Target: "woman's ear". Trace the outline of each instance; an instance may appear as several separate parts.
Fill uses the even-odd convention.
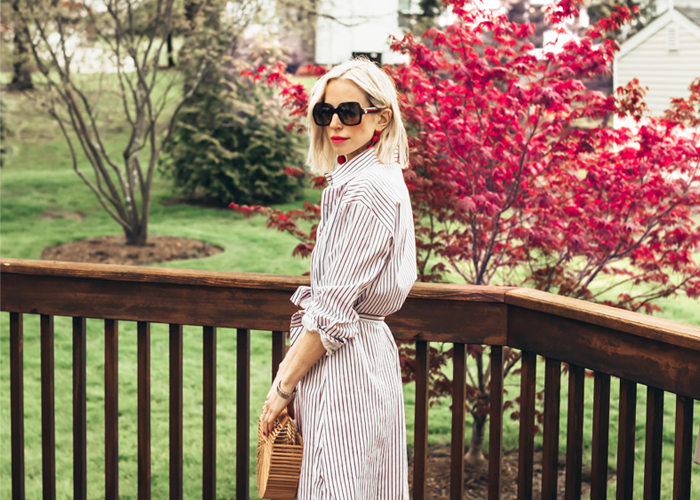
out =
[[[391,121],[393,114],[392,110],[389,108],[385,108],[380,111],[376,127],[378,130],[382,130],[388,126]]]

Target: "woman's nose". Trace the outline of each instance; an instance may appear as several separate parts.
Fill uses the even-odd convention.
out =
[[[328,125],[332,128],[337,128],[335,129],[342,127],[342,123],[337,114],[333,114],[331,121],[332,122]]]

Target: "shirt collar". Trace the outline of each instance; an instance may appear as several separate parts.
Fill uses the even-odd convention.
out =
[[[363,171],[379,162],[376,156],[374,148],[371,148],[345,163],[336,167],[333,171],[324,175],[331,186],[336,187],[341,186],[355,178]]]

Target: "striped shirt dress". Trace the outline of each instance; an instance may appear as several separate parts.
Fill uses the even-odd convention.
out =
[[[380,163],[373,149],[369,149],[326,175],[330,185],[322,193],[322,210],[315,247],[311,257],[311,287],[299,287],[290,300],[302,308],[292,316],[290,335],[293,344],[305,330],[318,331],[327,353],[308,372],[298,385],[296,404],[297,424],[305,442],[297,500],[408,500],[408,478],[404,404],[397,346],[384,318],[400,309],[416,278],[415,239],[411,205],[400,165]]]

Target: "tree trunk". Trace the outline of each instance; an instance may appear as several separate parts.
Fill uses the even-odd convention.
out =
[[[173,56],[174,51],[173,51],[172,30],[168,35],[167,40],[167,44],[168,64],[168,68],[171,68],[175,67],[175,64]]]
[[[29,90],[34,89],[29,64],[29,53],[23,38],[23,28],[18,21],[18,19],[15,19],[14,28],[14,37],[13,41],[15,49],[15,61],[13,65],[13,77],[9,88],[16,90]],[[14,11],[19,13],[19,1],[15,0],[12,5]]]
[[[124,232],[126,240],[126,245],[131,246],[145,246],[147,241],[147,224],[145,222],[138,226],[136,230],[131,231],[125,228]]]
[[[465,463],[471,466],[477,466],[485,463],[485,458],[483,452],[483,446],[485,435],[485,427],[487,419],[486,416],[475,416],[472,428],[472,433],[469,448],[465,456]]]
[[[198,12],[201,6],[201,2],[190,1],[186,1],[184,6],[185,16],[189,24],[189,29],[193,31],[196,27],[195,19]]]

